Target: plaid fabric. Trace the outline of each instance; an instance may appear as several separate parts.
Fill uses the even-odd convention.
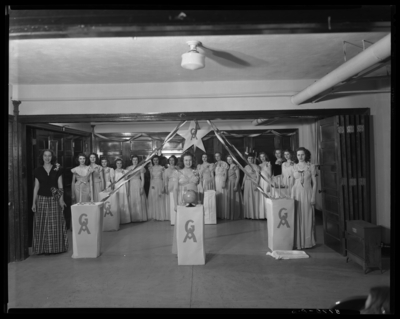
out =
[[[68,240],[65,220],[58,201],[51,197],[39,196],[37,202],[37,210],[34,217],[33,232],[33,253],[37,254],[46,253],[59,253],[68,251]]]

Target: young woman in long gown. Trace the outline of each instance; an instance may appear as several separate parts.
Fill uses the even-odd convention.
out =
[[[76,167],[70,170],[73,173],[71,187],[71,193],[72,203],[87,202],[91,202],[91,189],[90,185],[92,176],[91,173],[91,167],[86,165],[87,159],[85,154],[81,153],[78,156],[79,166]]]
[[[175,176],[174,181],[175,182],[174,189],[174,211],[177,212],[177,205],[184,206],[183,195],[187,190],[193,190],[198,195],[199,174],[195,169],[194,157],[191,153],[187,153],[181,156],[182,163],[180,163],[183,167],[175,172]],[[176,235],[176,223],[175,223],[172,249],[172,253],[177,254]]]
[[[164,174],[164,189],[166,194],[166,198],[165,202],[166,206],[166,218],[172,221],[176,221],[174,220],[172,215],[175,214],[174,209],[174,186],[176,182],[176,172],[178,168],[176,165],[177,163],[177,159],[173,154],[168,160],[169,166],[165,169]]]
[[[63,193],[62,170],[59,166],[54,165],[56,162],[55,154],[50,150],[46,149],[41,154],[38,161],[41,165],[34,170],[35,184],[33,194],[33,200],[32,211],[34,212],[33,227],[33,239],[32,246],[34,254],[47,254],[60,253],[68,251],[68,239],[65,219],[64,221],[63,210],[66,205],[63,198]],[[56,189],[60,195],[54,197],[53,193]]]
[[[125,184],[121,186],[117,192],[115,194],[117,195],[118,207],[120,218],[120,224],[124,224],[132,222],[131,221],[131,217],[129,204],[127,194],[127,189],[126,184],[128,183],[125,183]],[[123,167],[123,163],[122,159],[118,158],[115,162],[116,167],[115,172],[115,181],[118,181],[121,177],[127,173],[128,172],[121,167]],[[116,188],[120,185],[126,180],[124,178],[115,184],[115,188]]]
[[[272,177],[271,166],[269,159],[266,153],[262,151],[259,155],[261,163],[260,165],[259,163],[260,172],[260,176],[259,185],[263,190],[266,194],[270,194],[271,190]],[[259,194],[259,219],[267,219],[267,204],[266,199],[262,194],[257,191]],[[261,178],[261,174],[265,179]]]
[[[208,190],[215,190],[214,176],[213,174],[214,168],[214,164],[208,162],[208,158],[207,154],[203,154],[202,159],[203,163],[197,165],[197,169],[199,173],[200,178],[199,189],[200,197],[199,199],[202,204],[204,200],[204,192]]]
[[[295,237],[295,248],[297,249],[310,248],[316,245],[315,238],[315,222],[314,209],[316,193],[316,170],[315,165],[310,163],[310,159],[311,155],[309,151],[303,147],[301,147],[296,151],[298,163],[293,165],[293,174],[295,181],[294,185],[292,188],[292,198],[295,199],[295,214],[296,218]]]
[[[198,195],[198,190],[197,186],[199,183],[199,173],[195,170],[194,159],[193,154],[187,153],[182,156],[183,168],[175,172],[174,198],[174,204],[175,212],[177,209],[177,205],[185,205],[185,204],[182,198],[184,193],[188,190],[193,190]]]
[[[239,187],[240,172],[238,167],[233,163],[232,157],[229,154],[226,159],[229,166],[228,174],[227,189],[228,202],[227,206],[227,210],[229,213],[229,219],[234,220],[243,219],[243,200],[241,191]]]
[[[229,213],[227,209],[227,205],[228,200],[226,184],[228,174],[227,173],[229,168],[227,163],[221,160],[221,154],[217,152],[215,155],[216,162],[214,167],[215,177],[216,202],[217,217],[221,219],[229,219]]]
[[[144,188],[145,179],[144,175],[146,170],[143,167],[141,170],[137,171],[127,184],[128,184],[128,204],[129,202],[131,221],[133,222],[148,221],[147,200]],[[133,155],[131,159],[133,164],[125,170],[133,170],[137,167],[139,160],[139,156]],[[127,177],[130,178],[131,174]]]
[[[251,166],[246,165],[245,170],[250,174],[250,178],[247,174],[244,177],[242,185],[242,189],[244,189],[243,197],[244,203],[244,218],[251,219],[259,219],[259,196],[261,195],[257,189],[257,185],[259,184],[260,174],[260,169],[258,165],[254,164],[254,156],[252,153],[248,153],[247,159]],[[252,179],[256,184],[251,181]]]
[[[291,159],[291,153],[288,149],[284,150],[284,157],[286,161],[282,163],[282,181],[285,187],[284,191],[286,196],[290,196],[291,194],[291,190],[294,184],[293,169],[294,162]]]
[[[104,183],[102,173],[102,167],[96,163],[99,161],[97,153],[91,153],[89,156],[90,166],[92,170],[92,177],[91,181],[93,196],[93,202],[98,202],[99,200],[99,193],[105,188],[103,187]]]
[[[164,169],[159,163],[159,156],[156,155],[152,157],[152,166],[149,167],[150,175],[150,186],[148,200],[148,211],[149,219],[153,219],[162,221],[167,220],[165,203],[164,186],[163,177],[164,173]]]
[[[114,182],[114,169],[110,167],[108,167],[108,160],[104,158],[101,160],[103,180],[105,184],[104,187],[105,190],[111,190],[109,189],[110,185]]]
[[[271,196],[274,198],[279,198],[281,189],[278,188],[282,186],[281,184],[282,174],[282,164],[283,160],[282,156],[282,152],[279,148],[274,151],[275,160],[272,164],[271,166],[272,170],[272,177],[273,183],[271,189]]]

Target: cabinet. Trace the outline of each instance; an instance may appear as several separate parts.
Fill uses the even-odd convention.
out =
[[[382,271],[381,244],[381,227],[362,220],[350,220],[346,222],[346,240],[347,262],[351,259],[362,266],[365,274],[369,268],[377,267]]]

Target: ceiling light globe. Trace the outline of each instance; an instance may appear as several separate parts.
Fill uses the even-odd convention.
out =
[[[199,53],[196,51],[191,51],[186,53],[182,54],[182,59],[181,66],[186,69],[193,70],[195,70],[200,69],[205,67],[205,57],[203,54]]]

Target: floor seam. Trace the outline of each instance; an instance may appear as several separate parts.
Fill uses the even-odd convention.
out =
[[[191,283],[191,287],[190,300],[190,304],[189,308],[191,308],[192,304],[192,300],[193,284],[193,278],[194,266],[191,266],[192,270]]]

